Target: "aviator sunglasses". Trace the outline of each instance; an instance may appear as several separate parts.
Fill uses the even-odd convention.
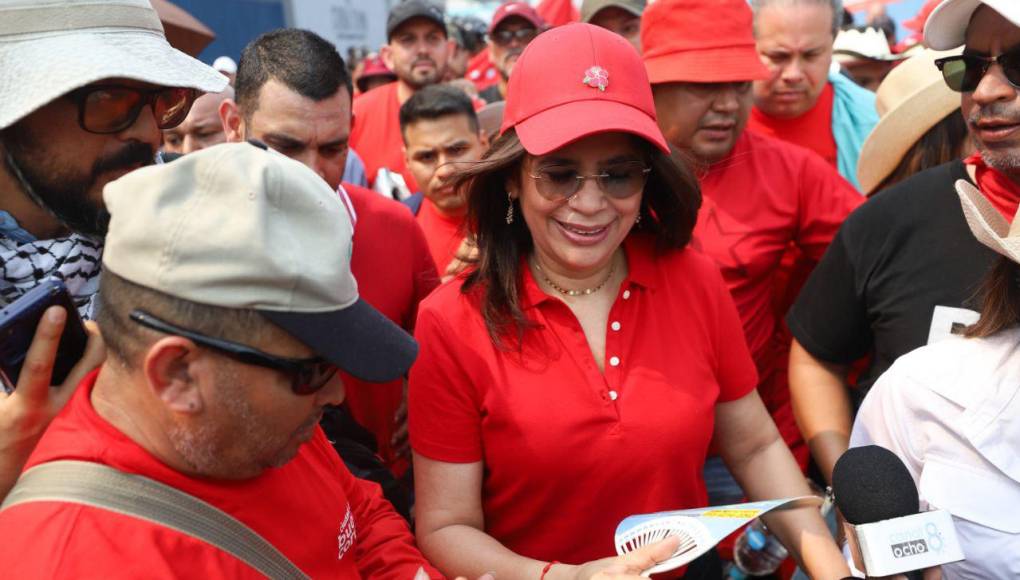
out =
[[[211,349],[245,364],[258,366],[278,371],[291,377],[291,390],[298,395],[307,395],[314,394],[325,386],[338,370],[335,365],[319,357],[300,359],[284,357],[269,354],[249,346],[219,338],[211,337],[180,327],[162,320],[141,309],[134,309],[129,316],[132,321],[150,329],[167,334],[186,338],[199,345]]]
[[[83,87],[69,93],[68,97],[78,106],[78,122],[81,128],[87,132],[99,134],[109,134],[121,132],[134,124],[143,108],[149,105],[154,116],[157,127],[162,130],[176,127],[186,118],[198,94],[195,89],[180,87],[165,87],[150,89],[112,84],[102,84]]]
[[[971,92],[976,90],[982,79],[993,64],[999,64],[1007,81],[1014,87],[1020,88],[1020,48],[1002,54],[996,57],[989,57],[965,54],[935,59],[935,64],[942,73],[946,84],[951,90],[958,92]]]

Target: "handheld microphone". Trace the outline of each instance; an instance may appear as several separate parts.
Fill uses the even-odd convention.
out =
[[[964,559],[950,514],[943,511],[919,512],[919,498],[917,489],[912,477],[899,458],[890,451],[879,446],[871,445],[850,449],[841,456],[834,467],[832,481],[836,504],[849,524],[864,564],[864,571],[870,576],[884,576],[909,572],[918,572],[910,578],[921,578],[919,570]]]

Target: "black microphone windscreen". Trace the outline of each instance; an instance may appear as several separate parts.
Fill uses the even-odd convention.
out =
[[[858,525],[917,514],[919,510],[918,492],[912,477],[902,462],[894,453],[880,446],[872,445],[848,449],[836,462],[832,477],[833,491],[836,503],[847,522]]]

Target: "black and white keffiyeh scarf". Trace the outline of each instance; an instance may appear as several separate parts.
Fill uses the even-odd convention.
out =
[[[95,299],[99,284],[99,275],[101,268],[102,242],[90,237],[74,234],[61,238],[20,243],[0,233],[0,303],[9,304],[39,284],[43,280],[53,277],[60,279],[67,287],[83,319],[93,319]]]

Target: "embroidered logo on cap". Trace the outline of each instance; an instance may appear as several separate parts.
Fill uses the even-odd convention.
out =
[[[604,92],[609,83],[609,72],[599,66],[592,66],[586,71],[582,82],[586,85],[592,88],[596,88]]]

